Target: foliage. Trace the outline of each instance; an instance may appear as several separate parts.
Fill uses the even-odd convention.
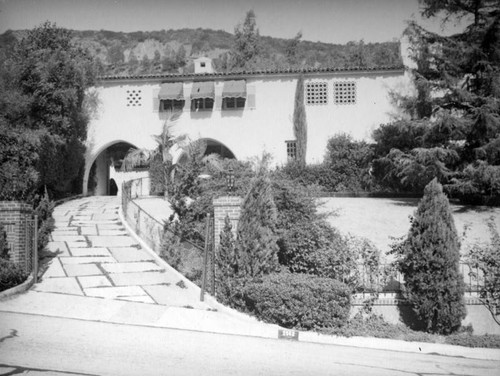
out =
[[[480,297],[482,301],[492,314],[493,318],[500,324],[498,317],[500,313],[500,236],[493,217],[488,222],[490,234],[490,244],[482,244],[476,243],[469,251],[467,256],[469,265],[471,266],[471,270],[479,270],[481,273],[472,272],[472,276],[477,280],[482,282],[478,284],[481,288]]]
[[[350,307],[350,292],[348,287],[342,283],[331,279],[303,274],[280,273],[266,275],[261,280],[249,281],[241,291],[241,300],[244,304],[244,309],[256,315],[259,319],[285,327],[309,330],[330,327],[336,327],[344,325],[348,319]]]
[[[297,84],[295,96],[294,110],[293,117],[293,129],[295,138],[297,143],[296,147],[297,155],[297,162],[302,166],[306,166],[307,142],[307,123],[306,112],[304,102],[304,78],[301,74],[298,79]]]
[[[335,176],[339,182],[335,188],[336,191],[363,191],[370,187],[370,183],[369,168],[373,153],[369,145],[363,141],[354,141],[350,135],[346,134],[340,134],[328,139],[327,148],[324,163],[329,170],[329,174]]]
[[[1,161],[2,179],[13,179],[12,187],[8,187],[4,194],[9,199],[31,199],[34,192],[39,190],[44,185],[51,191],[60,196],[73,190],[82,173],[84,146],[89,109],[85,101],[87,89],[94,84],[96,73],[94,61],[87,51],[73,42],[71,32],[47,22],[27,32],[5,53],[5,61],[0,67],[0,122],[2,143],[8,143]],[[16,151],[20,156],[11,158]]]
[[[154,136],[157,146],[154,150],[142,149],[132,149],[128,152],[123,161],[122,166],[122,171],[130,171],[139,166],[149,166],[149,174],[151,179],[153,192],[158,193],[162,192],[167,196],[167,190],[170,185],[176,166],[173,162],[173,157],[170,151],[174,145],[182,146],[186,138],[185,135],[174,137],[173,124],[180,116],[180,112],[173,112],[168,115],[163,125],[162,134]]]
[[[249,10],[246,14],[244,22],[236,26],[234,30],[234,46],[230,53],[231,62],[232,68],[244,68],[251,67],[256,61],[261,53],[261,46],[259,30],[256,25],[256,17],[253,10]]]
[[[38,196],[38,194],[35,198],[35,208],[33,214],[38,216],[38,245],[39,255],[43,249],[44,250],[50,240],[50,235],[54,228],[54,220],[52,216],[55,204],[50,199],[46,188],[42,197]]]
[[[292,273],[306,273],[329,278],[340,280],[350,284],[352,271],[357,269],[357,259],[353,256],[346,240],[338,231],[330,226],[326,221],[317,220],[315,221],[301,221],[291,226],[280,239],[280,245],[279,258],[280,264],[286,266]]]
[[[0,258],[7,259],[9,259],[9,248],[7,240],[7,236],[6,231],[2,223],[0,223]]]
[[[488,205],[500,205],[500,165],[491,165],[484,161],[478,161],[472,164],[469,164],[460,172],[456,174],[446,186],[446,188],[453,196],[458,198],[465,204],[479,205],[483,204]]]
[[[89,50],[102,70],[98,74],[111,75],[161,73],[169,72],[174,73],[187,72],[189,68],[186,64],[187,60],[202,55],[214,58],[214,64],[218,70],[230,69],[227,60],[229,53],[233,48],[235,35],[221,30],[197,29],[184,29],[179,30],[141,31],[127,33],[102,30],[94,31],[71,31],[76,43]],[[299,67],[358,67],[360,59],[366,66],[393,66],[401,64],[399,42],[368,43],[352,42],[345,44],[333,44],[300,40],[300,32],[294,38],[286,39],[260,36],[261,49],[260,58],[254,68],[257,69]],[[26,31],[8,31],[0,35],[0,56],[11,49],[15,41],[25,35]],[[147,71],[138,63],[145,53],[152,62]],[[160,64],[155,65],[155,54],[158,50],[160,57]],[[129,55],[124,54],[126,50],[131,51]]]
[[[237,247],[233,233],[231,222],[227,215],[224,221],[224,226],[220,234],[220,242],[218,250],[216,250],[216,289],[218,298],[223,301],[226,301],[231,294],[232,280],[239,275],[238,264],[238,260]]]
[[[405,282],[403,292],[404,296],[411,306],[419,323],[425,331],[447,334],[457,330],[466,313],[463,300],[464,288],[463,278],[459,271],[460,251],[459,241],[448,201],[442,191],[442,187],[435,179],[424,189],[424,195],[411,221],[410,229],[406,238],[400,243],[395,244],[391,252],[397,256],[396,264],[398,269],[402,274]]]
[[[383,185],[397,191],[420,193],[429,182],[436,178],[442,183],[446,183],[452,177],[452,172],[448,166],[453,166],[459,159],[458,154],[453,150],[436,147],[434,148],[415,148],[407,153],[395,148],[390,151],[387,156],[377,159],[373,163],[373,176]]]
[[[169,265],[178,270],[182,267],[182,260],[180,252],[180,238],[171,227],[170,225],[165,225],[160,245],[160,255]]]
[[[402,127],[384,125],[384,130],[374,134],[375,138],[382,136],[382,144],[376,148],[379,160],[377,178],[380,183],[396,189],[408,189],[408,184],[397,185],[404,179],[411,180],[415,169],[425,171],[423,181],[418,177],[413,180],[427,182],[436,177],[445,185],[447,190],[465,203],[494,204],[500,202],[499,179],[496,169],[500,164],[498,149],[500,142],[500,46],[499,42],[500,24],[498,20],[500,4],[493,0],[479,1],[459,0],[450,2],[430,0],[421,1],[424,18],[442,16],[444,23],[461,18],[467,26],[462,32],[449,36],[443,36],[426,30],[414,22],[410,23],[405,33],[410,43],[410,53],[415,65],[410,69],[415,85],[415,92],[408,96],[396,96],[409,120],[401,121]],[[434,159],[431,163],[423,163],[417,160],[423,153]],[[423,185],[412,184],[409,189],[422,192]],[[391,128],[402,137],[389,140]],[[491,168],[494,176],[488,179],[482,174]],[[412,166],[405,174],[400,167],[401,163]],[[412,133],[416,136],[414,142],[409,139]],[[428,149],[427,154],[422,148]]]
[[[271,184],[267,171],[262,169],[252,181],[250,188],[243,201],[237,236],[239,249],[238,256],[238,270],[245,276],[254,277],[269,273],[276,270],[278,262],[277,254],[278,248],[277,244],[276,225],[277,216],[276,207],[273,198]]]
[[[491,348],[500,348],[500,335],[473,335],[465,329],[463,333],[452,334],[445,336],[427,333],[413,331],[402,323],[392,324],[384,320],[383,316],[374,314],[366,315],[359,311],[345,326],[334,328],[328,328],[320,331],[328,334],[349,337],[358,336],[367,337],[384,338],[416,342],[439,343],[444,343],[458,346]]]
[[[3,291],[20,284],[25,281],[29,274],[19,265],[13,262],[7,260],[3,258],[0,258],[0,291]]]
[[[24,131],[13,129],[0,124],[0,200],[29,200],[35,191],[39,181],[39,174],[36,169],[39,154],[39,142],[36,132],[32,131]]]

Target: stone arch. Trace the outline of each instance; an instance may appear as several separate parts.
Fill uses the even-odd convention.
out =
[[[109,185],[111,178],[117,183],[119,193],[121,190],[121,180],[123,180],[124,176],[117,177],[116,175],[121,166],[121,162],[128,151],[132,148],[138,148],[133,143],[123,140],[115,140],[104,145],[86,159],[82,191],[84,195],[106,195],[110,194]],[[121,173],[123,176],[125,173]]]

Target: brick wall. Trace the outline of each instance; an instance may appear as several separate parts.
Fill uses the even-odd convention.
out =
[[[0,221],[4,226],[7,236],[7,240],[10,250],[9,252],[10,260],[19,264],[25,265],[27,261],[27,257],[26,253],[27,247],[27,227],[26,216],[31,216],[33,211],[31,205],[23,202],[13,201],[0,201]]]
[[[243,199],[237,196],[224,196],[214,199],[213,203],[214,207],[214,235],[215,245],[216,250],[220,242],[220,234],[224,226],[224,222],[227,214],[229,216],[232,226],[232,230],[236,237],[236,233],[241,211],[241,206]]]

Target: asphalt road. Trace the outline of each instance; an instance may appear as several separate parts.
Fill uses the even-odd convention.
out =
[[[500,360],[493,361],[359,348],[226,335],[88,321],[13,313],[0,312],[0,375],[26,374],[61,375],[226,375],[404,375],[496,375],[500,369]]]

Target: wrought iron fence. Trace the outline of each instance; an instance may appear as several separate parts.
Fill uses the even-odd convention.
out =
[[[34,283],[37,283],[38,273],[38,217],[37,215],[33,216],[26,216],[25,219],[26,242],[25,249],[26,255],[25,262],[25,266],[27,273],[33,273]]]
[[[388,263],[379,265],[379,269],[374,270],[365,264],[358,264],[357,277],[358,284],[357,288],[358,292],[366,292],[368,293],[377,291],[387,293],[399,293],[404,283],[404,279],[401,273],[396,270],[392,265]],[[460,271],[464,279],[465,287],[465,291],[468,293],[479,293],[482,289],[484,281],[482,273],[480,269],[471,267],[467,262],[460,262]]]

